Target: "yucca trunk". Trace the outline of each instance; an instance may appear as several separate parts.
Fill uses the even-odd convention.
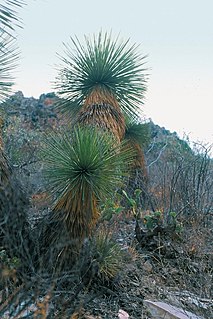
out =
[[[61,220],[66,226],[70,239],[77,239],[81,240],[90,235],[96,224],[99,217],[97,206],[97,201],[94,194],[90,195],[89,193],[85,194],[79,193],[73,199],[72,193],[68,192],[65,196],[56,203],[53,214],[55,216],[52,218]]]
[[[42,246],[47,248],[45,261],[45,254],[43,262],[48,263],[49,258],[53,258],[51,263],[54,263],[54,267],[57,271],[73,265],[79,257],[80,252],[84,243],[84,239],[89,237],[92,233],[98,220],[99,216],[97,205],[97,201],[95,195],[90,196],[88,192],[87,194],[78,193],[73,199],[72,192],[67,192],[54,206],[49,222],[50,228],[48,227],[41,238]]]
[[[79,124],[95,126],[108,132],[114,135],[116,139],[120,142],[123,138],[125,131],[125,121],[119,105],[117,101],[114,97],[109,94],[104,94],[98,90],[94,90],[85,101],[84,105],[80,111],[76,120],[76,123]]]
[[[82,218],[86,215],[81,213],[83,212],[67,210],[69,211],[59,211],[55,209],[49,217],[48,224],[44,225],[44,230],[40,232],[39,242],[41,246],[42,252],[42,257],[40,261],[47,267],[53,267],[55,271],[59,271],[62,269],[71,269],[79,257],[86,238],[90,237],[89,234],[91,234],[94,229],[97,220],[91,220],[90,225]]]

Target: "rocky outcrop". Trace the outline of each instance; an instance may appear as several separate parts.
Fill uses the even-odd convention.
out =
[[[18,117],[24,122],[32,127],[36,127],[48,125],[52,125],[57,118],[56,113],[54,109],[54,105],[57,99],[54,93],[42,94],[37,100],[33,97],[27,98],[29,97],[25,97],[21,91],[18,91],[4,102],[1,106],[8,118],[13,117]]]

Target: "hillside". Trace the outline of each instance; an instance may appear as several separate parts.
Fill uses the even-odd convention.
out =
[[[152,122],[146,123],[149,134],[149,141],[143,149],[145,164],[144,171],[137,170],[134,180],[135,188],[130,188],[132,184],[125,180],[126,188],[117,191],[114,197],[100,203],[101,218],[93,241],[85,241],[79,264],[73,266],[68,259],[64,272],[58,274],[55,267],[64,251],[70,248],[66,235],[66,230],[62,229],[63,241],[50,248],[48,240],[60,233],[60,222],[51,223],[52,208],[47,186],[43,176],[44,165],[41,151],[45,146],[45,141],[48,136],[68,129],[69,120],[55,110],[56,97],[54,93],[42,94],[39,99],[24,97],[22,92],[18,92],[1,105],[1,110],[4,120],[3,134],[6,153],[9,159],[14,175],[12,184],[0,192],[0,238],[2,242],[0,249],[0,255],[2,283],[0,287],[2,302],[0,313],[0,318],[14,318],[19,312],[32,319],[34,311],[43,318],[100,319],[106,318],[110,319],[117,318],[120,309],[128,313],[118,318],[144,319],[154,318],[143,300],[162,301],[194,313],[200,318],[213,318],[213,284],[212,280],[213,258],[212,251],[213,229],[212,209],[213,189],[213,163],[205,146],[196,144],[192,150],[186,140],[181,140],[177,135]],[[107,274],[115,269],[117,272],[113,279]],[[6,240],[7,246],[2,238],[7,231],[10,238]],[[8,290],[13,296],[9,299]],[[4,301],[10,300],[12,305]],[[147,178],[143,178],[146,171]]]

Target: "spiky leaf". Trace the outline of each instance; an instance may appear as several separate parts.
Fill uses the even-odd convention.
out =
[[[18,25],[17,24],[20,26],[18,15],[16,9],[18,7],[20,7],[25,4],[25,1],[19,0],[6,0],[4,1],[5,3],[4,4],[0,4],[0,32],[5,32],[9,34],[14,30],[14,25]]]
[[[149,124],[147,123],[141,123],[136,119],[125,118],[126,126],[125,134],[124,138],[130,141],[138,144],[143,147],[145,147],[150,141],[150,131]]]
[[[18,58],[18,53],[15,41],[15,39],[5,33],[1,33],[1,30],[0,32],[0,84],[0,101],[6,97],[10,91],[13,84],[13,78],[11,74],[11,71],[16,67],[16,63]]]

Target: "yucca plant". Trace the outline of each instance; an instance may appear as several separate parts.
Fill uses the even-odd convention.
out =
[[[124,264],[124,253],[118,243],[115,242],[110,234],[106,230],[102,229],[100,230],[99,230],[94,239],[95,244],[94,245],[96,256],[94,256],[95,259],[98,265],[98,270],[100,278],[104,281],[114,279]]]
[[[136,118],[125,118],[126,126],[124,138],[125,139],[126,139],[130,148],[134,148],[136,156],[134,161],[132,164],[132,168],[135,169],[140,169],[145,172],[145,162],[143,149],[146,147],[150,140],[150,133],[148,123],[143,123],[139,122]]]
[[[60,68],[56,83],[56,87],[59,95],[64,99],[58,106],[65,111],[71,108],[78,111],[75,120],[76,123],[90,124],[93,126],[101,127],[108,131],[112,132],[118,140],[121,140],[125,131],[125,125],[123,113],[132,116],[140,112],[140,107],[143,102],[144,94],[146,87],[146,78],[144,66],[144,62],[145,56],[141,56],[138,52],[138,48],[135,44],[130,45],[129,40],[125,41],[121,41],[119,37],[112,39],[111,34],[100,32],[97,36],[89,37],[85,36],[85,45],[81,44],[78,38],[71,38],[71,45],[65,45],[65,56],[61,58],[62,64]]]
[[[48,139],[45,158],[46,165],[45,174],[48,182],[48,186],[54,199],[53,208],[52,219],[62,221],[66,226],[70,238],[84,238],[90,234],[99,217],[99,212],[98,207],[99,201],[109,197],[121,183],[122,177],[127,172],[127,165],[131,162],[132,154],[124,147],[123,143],[118,146],[113,137],[94,128],[84,128],[76,127],[73,132],[52,137]]]
[[[131,119],[131,118],[126,117],[126,128],[124,137],[127,142],[128,148],[133,150],[135,154],[135,157],[132,163],[130,170],[129,182],[128,183],[126,189],[131,198],[132,197],[136,189],[141,189],[141,193],[142,201],[146,198],[145,197],[147,187],[148,177],[145,159],[144,152],[144,147],[146,147],[150,140],[150,133],[148,123],[143,123],[139,122],[136,118]]]

